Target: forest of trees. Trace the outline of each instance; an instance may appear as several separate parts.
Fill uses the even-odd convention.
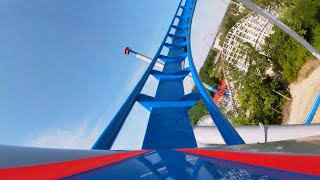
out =
[[[238,115],[234,116],[233,114],[227,114],[228,118],[231,120],[234,125],[255,125],[261,122],[266,125],[271,124],[277,124],[281,123],[282,117],[281,111],[282,107],[285,102],[283,98],[275,92],[285,93],[284,89],[276,79],[266,74],[267,69],[270,67],[271,63],[266,56],[261,54],[253,47],[249,44],[245,44],[245,49],[247,57],[246,60],[248,64],[250,64],[247,72],[241,71],[237,68],[235,66],[236,63],[226,63],[226,68],[230,72],[231,80],[236,82],[234,84],[234,89],[237,93],[237,99],[240,106],[236,110]]]
[[[234,25],[241,19],[245,16],[249,14],[252,11],[247,9],[243,11],[243,12],[238,15],[234,15],[235,4],[230,4],[222,21],[221,25],[219,29],[219,32],[223,34],[220,36],[220,40],[219,44],[222,46],[227,35],[227,34]]]
[[[237,99],[240,105],[236,114],[232,113],[226,113],[227,117],[231,120],[234,125],[253,125],[261,122],[265,124],[279,124],[282,120],[282,116],[281,111],[286,100],[277,93],[289,95],[287,88],[284,84],[292,83],[297,79],[299,70],[308,60],[315,59],[305,48],[287,34],[278,28],[274,26],[274,33],[265,39],[265,44],[262,48],[263,54],[259,53],[255,48],[248,44],[244,44],[247,57],[247,61],[250,65],[247,73],[241,72],[230,63],[224,63],[225,68],[229,70],[232,80],[236,80],[235,89],[242,93],[237,93]],[[282,21],[302,36],[315,47],[320,50],[320,0],[252,0],[257,4],[264,7],[270,7],[270,5],[276,5],[280,7],[279,12],[281,21]],[[212,72],[215,67],[213,63],[216,52],[210,51],[209,55],[200,71],[200,76],[203,82],[213,85],[217,85],[219,81]],[[238,15],[232,14],[232,6],[229,7],[220,28],[222,35],[220,38],[222,44],[230,28],[244,16],[251,12],[249,9]],[[199,101],[197,105],[191,108],[189,112],[193,125],[200,118],[208,113],[202,101]],[[271,67],[279,76],[278,78],[272,77],[266,74],[266,70]]]
[[[304,63],[309,60],[315,59],[307,49],[306,49],[282,30],[276,27],[274,27],[275,32],[271,36],[266,39],[266,43],[263,49],[266,53],[268,57],[274,65],[276,70],[283,73],[283,79],[290,83],[296,80],[298,76],[298,72]],[[281,14],[280,19],[286,24],[300,35],[315,47],[315,48],[320,49],[320,0],[293,0],[289,2],[286,0],[282,1],[291,4],[285,7],[286,10]]]

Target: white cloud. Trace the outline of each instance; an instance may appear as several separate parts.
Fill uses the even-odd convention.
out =
[[[63,129],[58,129],[51,131],[45,132],[36,137],[32,138],[31,143],[26,145],[30,145],[34,147],[38,147],[57,148],[71,148],[82,149],[86,149],[90,148],[90,145],[92,145],[92,137],[90,134],[89,137],[86,133],[88,126],[87,128],[87,123],[85,120],[80,126],[72,130],[70,128],[69,130]]]
[[[41,133],[35,136],[33,135],[25,144],[25,145],[34,147],[57,148],[80,149],[90,149],[95,141],[96,141],[100,134],[104,128],[104,127],[99,125],[101,125],[101,117],[98,121],[98,122],[94,128],[90,129],[88,125],[88,121],[83,121],[79,126],[72,129],[63,129],[49,130]]]
[[[74,127],[71,129],[62,129],[62,128],[47,130],[38,134],[31,134],[26,140],[24,145],[27,146],[37,147],[54,148],[77,149],[90,149],[108,124],[111,119],[112,119],[116,112],[112,112],[108,108],[101,116],[98,120],[91,119],[82,121],[79,125]],[[114,97],[120,97],[117,98],[119,103],[123,102],[127,97],[141,77],[141,76],[146,68],[145,66],[140,66],[131,77],[129,81],[127,82],[127,86]],[[96,123],[93,128],[89,126],[89,123],[93,123],[92,122]],[[113,105],[118,107],[118,103]],[[139,113],[134,113],[139,117]]]

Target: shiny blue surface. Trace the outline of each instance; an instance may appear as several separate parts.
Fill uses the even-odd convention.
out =
[[[305,121],[305,124],[310,124],[312,121],[319,107],[320,103],[320,90],[317,95],[317,97],[309,113],[308,114],[308,115]]]
[[[317,177],[271,169],[248,165],[240,163],[201,156],[187,154],[173,150],[164,150],[160,151],[155,151],[133,158],[129,159],[103,167],[99,168],[66,178],[67,179],[157,179],[177,179],[181,180],[196,179],[204,180],[217,179],[316,179]]]

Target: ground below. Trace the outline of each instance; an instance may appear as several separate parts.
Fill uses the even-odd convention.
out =
[[[285,105],[283,109],[284,118],[283,119],[283,124],[303,124],[313,104],[320,89],[320,60],[308,61],[304,66],[303,66],[299,72],[299,76],[296,82],[290,84],[290,93],[293,101],[288,101]],[[312,123],[320,123],[320,110],[319,108],[316,114],[313,119]]]

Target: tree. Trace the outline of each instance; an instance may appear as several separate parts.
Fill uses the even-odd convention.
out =
[[[276,69],[283,72],[284,79],[290,83],[296,80],[298,76],[298,72],[304,63],[309,60],[315,58],[305,48],[287,34],[280,29],[276,27],[274,27],[275,32],[271,36],[266,38],[265,43],[263,50],[272,61]],[[304,0],[292,0],[293,6],[287,7],[287,9],[281,16],[281,20],[303,37],[309,42],[315,45],[315,47],[320,47],[320,22],[320,1]]]
[[[231,74],[232,79],[237,81],[235,85],[236,96],[240,106],[237,110],[239,114],[237,118],[231,118],[234,125],[253,125],[257,124],[261,122],[265,124],[277,124],[281,123],[282,115],[275,111],[270,111],[271,108],[278,111],[282,109],[283,104],[282,97],[274,93],[274,90],[282,91],[281,87],[277,81],[271,77],[266,74],[266,70],[271,66],[271,61],[265,56],[261,54],[254,48],[248,43],[244,43],[244,46],[246,54],[246,62],[249,66],[247,72],[243,72],[235,67],[235,62],[231,63],[227,69]]]
[[[232,14],[233,5],[235,5],[231,3],[228,7],[228,8],[220,26],[219,32],[223,33],[222,34],[220,37],[220,45],[222,46],[225,39],[228,33],[233,26],[241,19],[245,16],[249,14],[252,11],[248,9],[246,9],[241,13],[237,15],[236,16],[233,12]]]
[[[204,116],[209,114],[202,100],[200,100],[196,105],[191,108],[190,109],[188,113],[189,113],[189,116],[191,121],[193,125],[196,125],[199,119]]]

